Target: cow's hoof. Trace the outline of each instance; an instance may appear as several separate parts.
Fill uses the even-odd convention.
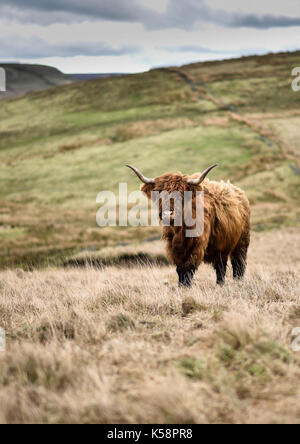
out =
[[[219,280],[221,281],[217,281],[217,285],[222,287],[225,286],[225,282],[226,284],[225,280]]]

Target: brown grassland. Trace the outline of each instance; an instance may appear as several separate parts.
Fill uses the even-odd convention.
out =
[[[0,354],[0,422],[5,423],[133,423],[299,423],[300,417],[300,354],[292,350],[292,329],[299,327],[300,251],[300,234],[294,229],[254,234],[249,257],[249,267],[245,281],[238,283],[229,278],[225,287],[217,289],[213,270],[206,266],[201,267],[192,290],[178,289],[174,267],[136,266],[126,269],[118,267],[35,271],[25,272],[21,270],[5,271],[0,274],[1,303],[0,310],[2,323],[8,333],[8,351]]]

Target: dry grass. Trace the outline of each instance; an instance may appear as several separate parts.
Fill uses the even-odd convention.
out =
[[[108,247],[92,251],[84,251],[67,258],[65,261],[65,266],[72,265],[70,266],[75,266],[98,265],[96,266],[115,265],[131,266],[138,265],[167,265],[169,262],[165,254],[164,242],[161,240],[156,240],[156,236],[152,241],[145,241],[137,243],[123,243],[125,244],[114,247]]]
[[[300,267],[300,231],[290,230],[285,232],[277,231],[255,235],[252,244],[246,281],[236,284],[230,277],[225,288],[216,288],[213,271],[205,265],[198,271],[193,290],[178,290],[175,270],[170,267],[138,267],[127,269],[111,267],[100,270],[87,268],[80,270],[8,271],[0,273],[0,325],[7,330],[8,351],[0,354],[0,422],[5,423],[79,423],[133,423],[300,423],[299,387],[300,369],[300,354],[291,350],[291,332],[294,327],[300,327],[299,275]]]
[[[136,122],[123,124],[116,127],[114,137],[114,141],[122,142],[136,138],[140,138],[152,136],[166,131],[170,131],[183,128],[190,128],[198,126],[198,122],[192,120],[187,118],[163,118],[165,119],[150,120],[138,121]]]

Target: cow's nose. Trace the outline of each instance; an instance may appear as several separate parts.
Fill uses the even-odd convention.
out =
[[[168,225],[173,223],[174,217],[174,212],[172,211],[164,211],[162,217],[163,215],[162,220],[163,222]]]

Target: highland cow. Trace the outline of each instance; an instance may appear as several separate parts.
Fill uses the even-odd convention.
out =
[[[168,256],[172,263],[176,265],[180,286],[191,286],[194,275],[199,266],[203,262],[212,264],[216,272],[217,284],[221,285],[225,284],[225,280],[228,258],[230,257],[233,270],[233,278],[242,279],[245,273],[246,267],[247,252],[250,240],[250,207],[249,202],[244,192],[229,182],[219,182],[206,179],[207,174],[218,165],[208,168],[202,175],[196,174],[192,176],[168,173],[154,179],[147,178],[136,168],[130,165],[125,165],[133,170],[143,183],[142,190],[150,200],[154,191],[161,192],[166,191],[170,194],[178,190],[183,197],[186,191],[190,191],[192,195],[192,208],[193,216],[196,216],[196,201],[197,191],[204,191],[204,221],[202,234],[197,237],[186,237],[187,227],[184,222],[179,226],[175,226],[174,221],[176,210],[174,205],[169,209],[171,223],[163,228],[163,237],[167,243],[167,250]],[[163,219],[162,207],[160,204],[160,219]]]

